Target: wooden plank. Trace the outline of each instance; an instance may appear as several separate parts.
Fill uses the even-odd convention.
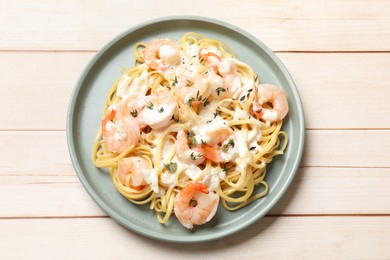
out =
[[[311,128],[390,128],[390,110],[388,107],[388,99],[390,96],[390,89],[388,83],[390,80],[390,75],[386,68],[390,68],[390,54],[357,53],[351,54],[340,53],[334,54],[329,54],[308,53],[304,54],[278,53],[278,55],[285,64],[295,81],[301,97],[305,114],[306,123],[306,127]]]
[[[337,214],[341,215],[364,214],[390,214],[390,169],[364,168],[306,168],[300,168],[295,179],[285,195],[269,214],[274,215],[306,215]],[[0,176],[0,197],[9,199],[0,200],[0,218],[59,217],[79,217],[106,216],[105,212],[91,199],[75,175],[69,176],[11,176]]]
[[[0,125],[0,129],[24,129],[47,129],[51,130],[61,129],[65,129],[67,111],[71,93],[82,70],[92,56],[92,53],[74,53],[70,52],[64,53],[40,52],[17,53],[13,52],[0,53],[0,75],[2,79],[0,101],[0,111],[8,111],[0,116],[1,120]]]
[[[0,217],[21,217],[25,218],[34,217],[72,217],[76,216],[80,217],[89,216],[106,216],[105,212],[95,203],[85,190],[75,174],[71,176],[0,176],[0,197],[9,199],[0,200]]]
[[[320,128],[390,128],[390,112],[387,105],[387,100],[390,95],[390,89],[387,84],[390,80],[390,75],[385,68],[390,68],[390,54],[369,54],[363,53],[357,54],[325,53],[278,53],[295,80],[300,93],[305,113],[306,125],[309,129]],[[1,115],[0,128],[4,130],[25,129],[51,129],[61,130],[65,129],[66,114],[71,92],[83,68],[92,57],[93,53],[26,52],[16,53],[0,52],[0,75],[2,79],[0,101],[0,110],[8,112]]]
[[[0,174],[12,175],[10,174],[23,175],[73,175],[74,173],[67,147],[66,136],[65,131],[45,131],[41,132],[29,131],[23,132],[5,131],[0,133],[0,143],[5,149],[0,149]]]
[[[0,229],[3,233],[0,237],[0,249],[3,259],[26,259],[33,256],[38,259],[51,259],[59,257],[77,259],[128,259],[129,257],[147,259],[155,259],[157,251],[159,259],[258,259],[259,257],[267,259],[283,259],[295,257],[301,259],[316,259],[320,256],[325,259],[390,259],[390,249],[387,244],[390,239],[390,217],[266,217],[249,228],[232,236],[214,242],[185,244],[166,243],[142,237],[122,227],[108,218],[54,219],[6,219],[0,220]]]
[[[390,145],[389,130],[357,130],[353,131],[337,130],[327,130],[325,131],[317,130],[307,131],[304,155],[301,165],[306,166],[322,166],[345,167],[390,167]]]
[[[384,0],[371,2],[363,1],[357,1],[352,5],[347,1],[286,1],[248,1],[243,5],[237,5],[235,1],[227,1],[222,4],[218,2],[202,1],[184,1],[174,0],[169,4],[149,0],[145,1],[137,0],[130,4],[123,0],[116,0],[108,2],[84,1],[58,1],[54,2],[47,0],[27,4],[23,1],[1,1],[0,6],[0,25],[0,49],[5,50],[97,50],[109,40],[126,29],[139,23],[157,17],[181,14],[186,15],[200,14],[231,23],[255,35],[276,51],[295,50],[349,51],[358,50],[389,50],[390,43],[389,2]],[[103,14],[100,10],[110,10],[110,14],[114,14],[116,19],[107,14]]]
[[[308,130],[306,133],[306,141],[303,159],[301,163],[302,166],[321,167],[390,167],[390,130],[357,130],[353,131],[337,130]],[[65,132],[59,131],[31,131],[33,132],[25,131],[16,132],[0,131],[0,143],[8,149],[0,149],[0,175],[73,175],[73,170],[66,143]]]
[[[320,167],[308,168],[304,168],[300,168],[292,184],[285,195],[270,213],[271,214],[283,215],[340,214],[390,214],[390,169],[384,168],[332,168]]]

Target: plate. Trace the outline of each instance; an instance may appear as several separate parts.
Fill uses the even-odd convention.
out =
[[[73,91],[69,105],[67,121],[67,138],[70,155],[76,172],[82,184],[93,199],[111,218],[128,229],[148,237],[160,240],[175,242],[202,242],[221,238],[242,230],[260,219],[277,203],[289,186],[299,166],[304,146],[304,115],[298,91],[291,77],[285,67],[272,51],[252,35],[233,25],[220,21],[204,17],[184,16],[174,16],[155,19],[140,24],[126,31],[108,43],[95,55],[82,73]],[[268,167],[266,180],[270,187],[268,195],[235,212],[226,211],[220,204],[217,214],[210,222],[191,231],[184,228],[173,215],[165,226],[159,223],[153,210],[149,210],[148,205],[140,206],[134,205],[125,199],[115,188],[107,172],[94,166],[90,158],[93,139],[100,126],[104,102],[108,89],[121,75],[120,67],[128,69],[134,65],[133,46],[140,41],[148,41],[155,38],[170,38],[177,41],[187,31],[197,32],[204,36],[218,39],[228,44],[236,54],[238,59],[250,65],[260,77],[261,82],[279,85],[285,90],[290,106],[289,113],[285,120],[283,128],[289,136],[289,143],[283,156],[276,157]]]

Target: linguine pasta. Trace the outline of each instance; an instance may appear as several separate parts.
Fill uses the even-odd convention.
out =
[[[95,138],[92,149],[92,159],[95,166],[107,169],[117,190],[133,204],[149,204],[151,210],[155,210],[159,223],[166,223],[173,214],[182,214],[175,204],[175,199],[189,183],[199,183],[207,187],[207,192],[218,195],[224,208],[228,210],[237,210],[257,199],[264,197],[268,191],[268,186],[265,180],[267,166],[276,155],[283,154],[288,142],[288,135],[282,130],[283,118],[289,109],[283,91],[271,85],[261,86],[259,77],[251,67],[236,58],[232,50],[225,44],[215,39],[206,38],[196,33],[189,32],[176,42],[166,39],[159,39],[146,43],[137,43],[134,49],[135,66],[128,70],[122,70],[123,74],[109,89],[104,107],[102,124]],[[188,208],[195,208],[201,205],[192,200]]]

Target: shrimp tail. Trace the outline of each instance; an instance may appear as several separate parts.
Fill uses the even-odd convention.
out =
[[[106,126],[107,122],[112,120],[115,116],[116,112],[117,111],[113,110],[111,112],[106,115],[106,116],[102,121],[102,134],[105,135],[106,133]]]
[[[194,186],[195,184],[195,188],[196,190],[204,193],[207,194],[209,193],[208,188],[209,187],[205,185],[200,183],[195,183]]]

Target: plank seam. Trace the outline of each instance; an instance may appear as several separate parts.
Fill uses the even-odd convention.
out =
[[[349,53],[353,54],[366,53],[370,54],[381,53],[390,53],[390,50],[275,50],[272,52],[277,53],[311,53],[315,54],[324,53],[324,54],[331,53],[338,53],[342,54],[344,53],[349,54]],[[31,49],[0,49],[0,54],[1,52],[6,53],[22,53],[26,52],[35,53],[62,53],[60,52],[67,53],[95,53],[99,51],[99,49],[93,50],[71,49],[62,49],[64,50],[57,49],[49,50],[35,49],[37,50]]]
[[[353,214],[329,214],[323,213],[325,214],[268,214],[263,217],[269,218],[284,217],[289,218],[294,217],[298,218],[303,217],[390,217],[390,213],[367,213],[361,214],[362,213]],[[0,217],[0,221],[3,220],[24,220],[47,219],[100,219],[111,218],[107,214],[102,216],[18,216]]]

